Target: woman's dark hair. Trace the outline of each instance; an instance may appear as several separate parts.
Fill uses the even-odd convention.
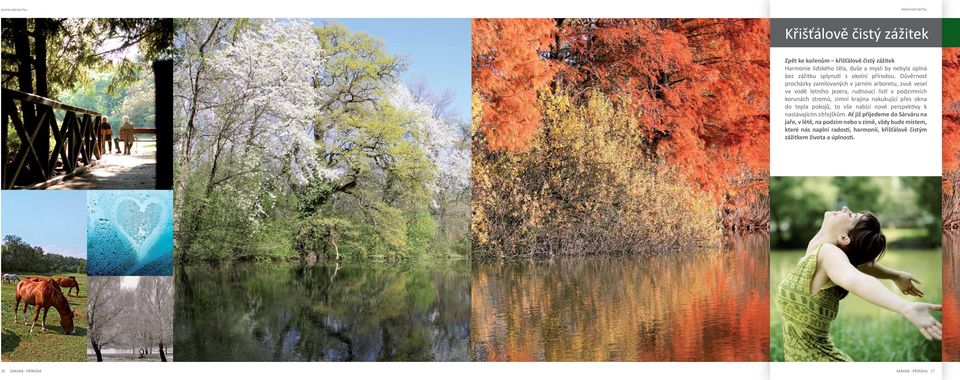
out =
[[[852,265],[857,266],[878,260],[882,257],[886,247],[886,240],[885,236],[881,231],[881,226],[879,220],[871,213],[867,211],[861,211],[862,217],[847,234],[851,241],[845,248],[841,248],[845,253]],[[840,299],[845,298],[848,293],[847,289],[840,288]]]
[[[851,242],[843,249],[852,265],[857,266],[878,260],[884,253],[886,246],[886,240],[885,236],[881,231],[881,226],[879,220],[872,213],[864,211],[860,219],[848,233]]]

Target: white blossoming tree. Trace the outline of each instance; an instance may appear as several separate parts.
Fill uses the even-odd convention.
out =
[[[294,254],[317,260],[331,255],[339,260],[342,252],[358,256],[400,256],[426,252],[436,238],[438,228],[443,231],[446,205],[454,192],[463,210],[469,203],[469,147],[463,125],[440,112],[448,103],[411,91],[398,80],[406,61],[386,52],[382,42],[364,33],[354,33],[337,24],[315,27],[301,20],[249,21],[217,20],[183,20],[176,42],[182,62],[178,67],[176,87],[177,205],[178,258],[183,261],[217,251],[216,258],[261,255],[263,249],[280,256]],[[458,237],[466,236],[466,223],[462,223]]]

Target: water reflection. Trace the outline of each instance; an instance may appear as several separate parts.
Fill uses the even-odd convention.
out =
[[[960,361],[960,301],[958,297],[960,293],[960,277],[958,265],[958,255],[960,255],[960,234],[955,231],[944,231],[943,240],[943,285],[944,291],[943,304],[944,308],[942,316],[944,327],[944,334],[942,343],[943,361]]]
[[[311,266],[236,264],[221,268],[197,267],[177,271],[175,337],[180,361],[469,361],[468,347],[470,315],[469,262],[460,260],[454,262],[432,263],[320,265]]]
[[[623,361],[767,361],[769,356],[768,238],[765,234],[730,238],[724,248],[702,252],[638,257],[591,257],[544,261],[502,262],[475,262],[472,275],[472,352],[474,360]]]

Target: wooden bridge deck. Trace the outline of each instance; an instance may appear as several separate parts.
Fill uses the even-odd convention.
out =
[[[52,190],[115,190],[138,189],[155,189],[156,179],[156,153],[153,149],[146,151],[141,148],[139,151],[134,150],[131,155],[108,154],[103,156],[98,162],[85,173],[67,179],[46,188]]]

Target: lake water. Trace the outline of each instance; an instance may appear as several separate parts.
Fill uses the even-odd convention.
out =
[[[765,234],[729,238],[722,248],[697,252],[621,257],[599,256],[548,260],[474,263],[472,274],[472,357],[479,361],[507,360],[522,361],[767,361],[769,357],[768,239]]]
[[[175,345],[179,361],[469,361],[470,307],[470,263],[466,260],[440,262],[319,264],[311,266],[238,263],[215,266],[189,267],[176,272]]]

